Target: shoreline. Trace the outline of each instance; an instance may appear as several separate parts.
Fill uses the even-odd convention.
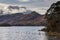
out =
[[[51,32],[47,32],[47,35],[50,36],[56,37],[60,38],[60,33],[49,31]]]

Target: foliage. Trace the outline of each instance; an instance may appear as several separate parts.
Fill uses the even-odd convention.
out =
[[[60,1],[57,2],[52,4],[51,6],[47,11],[45,15],[45,17],[47,20],[46,19],[47,23],[47,30],[49,31],[50,30],[54,32],[60,32],[59,29],[60,31]]]

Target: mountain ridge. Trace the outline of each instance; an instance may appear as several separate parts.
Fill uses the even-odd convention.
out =
[[[0,26],[40,26],[45,25],[45,22],[44,15],[41,15],[34,11],[33,11],[29,14],[25,14],[19,13],[8,15],[6,15],[0,16]],[[43,21],[44,21],[44,22],[43,23]]]

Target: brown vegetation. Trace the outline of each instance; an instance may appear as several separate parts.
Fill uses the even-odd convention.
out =
[[[32,13],[27,14],[19,13],[8,15],[6,15],[0,16],[0,26],[43,26],[47,23],[46,22],[44,18],[45,16],[44,15],[40,15],[40,14],[34,11],[30,12]]]
[[[57,2],[52,4],[51,6],[47,11],[45,17],[47,20],[46,19],[47,23],[47,31],[57,32],[60,33],[60,1]]]

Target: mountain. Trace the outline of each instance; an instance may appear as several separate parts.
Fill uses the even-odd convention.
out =
[[[34,11],[32,11],[32,12],[28,14],[18,13],[5,15],[0,16],[0,26],[41,26],[46,24],[44,17],[44,15],[40,15],[40,14]]]
[[[30,7],[30,6],[28,7],[23,5],[17,5],[17,4],[14,4],[14,5],[13,4],[0,3],[0,10],[1,10],[1,12],[0,13],[1,15],[6,15],[6,14],[15,14],[15,13],[22,13],[22,12],[25,12],[29,10],[31,11],[32,10],[32,11],[35,11],[38,12],[39,14],[44,15],[46,11],[48,9],[48,7],[34,7],[34,8],[33,7]],[[1,13],[1,12],[3,12]],[[25,14],[26,14],[26,13]]]
[[[3,9],[0,9],[0,10],[3,10],[1,11],[2,13],[0,14],[5,15],[5,14],[15,14],[15,13],[22,13],[22,12],[25,12],[28,11],[26,10],[26,7],[12,6],[11,5],[8,6],[3,8]],[[3,12],[2,11],[3,11]]]
[[[27,7],[22,7],[9,5],[10,6],[6,6],[6,8],[4,5],[3,9],[0,9],[0,15],[4,15],[11,14],[19,13],[28,14],[32,12],[32,11],[26,8]]]
[[[20,7],[16,6],[8,6],[8,9],[12,10],[10,9],[15,9],[19,10]]]
[[[51,6],[47,11],[45,16],[47,20],[47,28],[49,31],[58,32],[60,33],[60,1],[57,2],[52,4]]]

